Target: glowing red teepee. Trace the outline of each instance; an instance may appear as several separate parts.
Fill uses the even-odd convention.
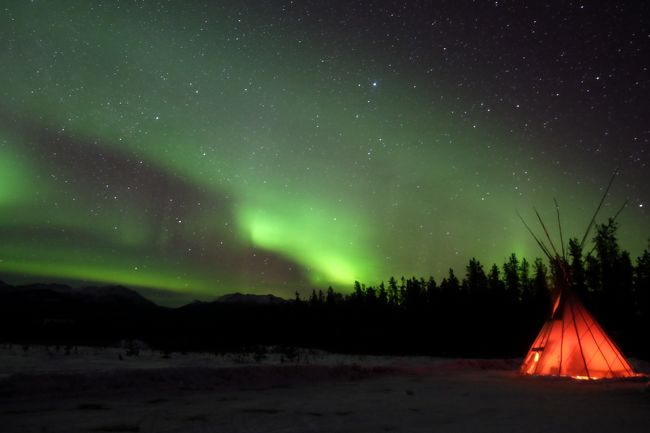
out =
[[[608,336],[576,296],[566,288],[559,293],[551,319],[545,323],[525,358],[521,368],[522,374],[546,376],[565,376],[582,379],[624,378],[637,376],[617,346]]]
[[[582,379],[625,378],[637,376],[619,349],[600,326],[571,289],[571,272],[566,260],[560,220],[559,207],[555,201],[560,238],[562,255],[559,254],[539,213],[535,211],[550,247],[537,237],[521,217],[523,223],[550,261],[554,269],[554,300],[550,318],[543,326],[527,354],[521,367],[521,373],[528,375],[553,376],[564,376]],[[581,251],[591,228],[617,173],[614,173],[579,246]]]

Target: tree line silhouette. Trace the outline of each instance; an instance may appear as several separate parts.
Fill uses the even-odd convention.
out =
[[[357,330],[368,340],[360,344],[371,349],[389,337],[394,339],[392,346],[400,351],[459,356],[513,356],[524,353],[549,315],[554,272],[539,257],[531,263],[525,258],[519,259],[513,252],[500,267],[495,263],[487,270],[476,258],[470,259],[460,279],[452,268],[438,284],[434,278],[390,278],[387,282],[371,287],[355,280],[353,292],[346,295],[336,292],[330,287],[325,291],[315,289],[305,301],[296,293],[296,302],[300,308],[306,308],[323,323],[330,323],[340,316],[357,316]],[[572,273],[571,286],[607,331],[625,351],[638,356],[649,357],[650,317],[650,248],[645,249],[634,265],[628,252],[620,248],[616,234],[618,224],[611,218],[607,223],[597,226],[592,249],[584,254],[577,239],[569,239],[567,260]]]

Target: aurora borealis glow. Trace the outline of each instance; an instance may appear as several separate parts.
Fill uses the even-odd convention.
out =
[[[522,7],[505,2],[423,2],[179,1],[15,1],[0,5],[0,79],[0,279],[19,282],[50,281],[113,283],[164,290],[174,296],[207,298],[237,290],[290,296],[295,291],[332,286],[345,292],[355,279],[374,284],[393,275],[441,277],[451,266],[461,275],[470,256],[485,264],[500,263],[512,252],[531,258],[541,255],[516,216],[515,209],[532,218],[532,205],[553,218],[552,198],[560,200],[566,232],[580,237],[614,167],[622,171],[601,214],[608,217],[628,198],[630,203],[620,218],[620,243],[636,257],[646,246],[650,233],[648,175],[650,40],[647,5],[611,2],[606,7],[567,2]]]

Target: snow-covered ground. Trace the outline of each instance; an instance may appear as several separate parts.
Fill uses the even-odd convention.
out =
[[[643,382],[588,382],[520,377],[517,372],[518,360],[452,360],[424,357],[380,357],[339,355],[308,351],[243,355],[181,354],[174,353],[167,357],[158,352],[142,349],[138,356],[126,356],[126,349],[78,347],[66,354],[64,349],[13,346],[0,348],[0,431],[7,432],[388,432],[650,432],[650,393]],[[648,365],[636,364],[642,370]]]

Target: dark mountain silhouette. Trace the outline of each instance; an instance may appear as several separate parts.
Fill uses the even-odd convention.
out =
[[[0,281],[0,297],[5,297],[4,301],[14,302],[22,300],[28,300],[31,302],[39,303],[39,301],[47,302],[62,301],[60,302],[73,301],[81,303],[114,303],[143,306],[154,306],[155,304],[141,295],[137,291],[121,286],[93,286],[77,288],[61,284],[47,284],[39,283],[24,285],[12,286]]]
[[[97,302],[104,302],[127,303],[132,305],[147,306],[153,306],[157,304],[147,299],[136,291],[122,286],[100,286],[98,287],[86,287],[81,289],[77,289],[76,292],[82,296],[85,296]]]
[[[0,286],[0,340],[30,342],[49,344],[103,344],[125,338],[135,337],[140,332],[149,333],[149,323],[159,322],[166,309],[158,306],[135,291],[121,286],[91,287],[75,288],[61,284],[38,284],[12,286],[7,284]]]
[[[234,293],[224,295],[216,299],[215,302],[220,303],[226,303],[257,304],[282,304],[288,302],[286,299],[270,294],[263,295],[249,294]]]

